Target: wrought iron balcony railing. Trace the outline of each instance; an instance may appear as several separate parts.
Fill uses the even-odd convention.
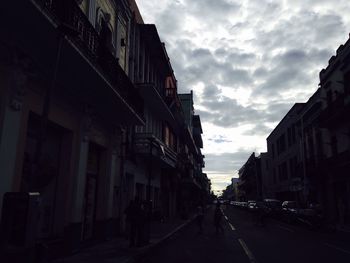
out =
[[[96,68],[100,70],[104,77],[106,77],[113,87],[123,98],[141,117],[143,114],[143,100],[139,95],[137,90],[129,78],[119,64],[117,58],[115,58],[103,42],[98,33],[78,5],[75,0],[31,0],[39,5],[46,14],[58,24],[64,24],[69,26],[81,33],[77,36],[68,36],[71,40]]]
[[[134,151],[136,154],[151,155],[159,158],[170,165],[171,166],[175,166],[177,162],[177,154],[170,147],[166,146],[163,142],[158,139],[151,133],[137,133],[135,134],[134,143],[135,150]]]

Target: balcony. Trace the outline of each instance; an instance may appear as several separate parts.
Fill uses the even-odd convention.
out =
[[[165,48],[164,43],[161,42],[156,26],[153,24],[139,24],[140,35],[142,39],[149,49],[150,55],[156,60],[158,65],[162,70],[166,76],[170,76],[173,74],[173,70],[168,56]]]
[[[1,17],[1,22],[8,21],[25,21],[21,23],[12,23],[8,32],[4,29],[3,36],[7,35],[11,41],[18,43],[27,55],[33,58],[42,72],[49,81],[53,74],[56,56],[60,58],[57,70],[57,87],[60,91],[68,94],[76,101],[83,101],[93,106],[100,114],[118,122],[143,124],[143,102],[137,90],[119,64],[117,60],[105,46],[96,30],[74,0],[32,0],[23,2],[20,8],[10,1],[3,5],[5,15]],[[123,112],[123,114],[116,114],[116,112]]]
[[[174,116],[163,98],[163,97],[159,92],[155,84],[153,83],[138,83],[137,85],[138,89],[139,87],[140,93],[146,104],[148,108],[150,108],[152,112],[160,118],[160,119],[165,120],[173,127],[176,127],[176,121],[174,117]]]
[[[166,98],[174,99],[176,96],[177,92],[175,88],[166,88]]]
[[[143,156],[147,158],[151,155],[153,159],[154,158],[161,161],[161,165],[165,168],[175,168],[177,163],[177,154],[169,147],[165,145],[162,141],[157,138],[151,133],[136,133],[134,141],[134,150],[135,154]]]
[[[190,155],[188,151],[182,150],[178,153],[178,162],[177,167],[178,167],[183,170],[189,169],[193,169],[194,165],[194,161],[192,156]]]

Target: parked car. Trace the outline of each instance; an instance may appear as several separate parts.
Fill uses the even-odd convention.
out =
[[[317,229],[323,226],[324,224],[324,219],[323,212],[320,205],[318,205],[312,204],[314,205],[310,205],[308,208],[302,209],[298,209],[296,216],[296,218],[297,222],[311,229]]]
[[[265,199],[264,198],[263,203],[266,208],[267,215],[271,217],[279,217],[281,214],[282,208],[281,204],[283,203],[279,200],[275,199]]]
[[[249,211],[253,211],[257,209],[257,202],[253,200],[251,200],[247,202],[247,207]]]
[[[281,215],[283,220],[289,223],[292,223],[296,221],[297,213],[298,213],[297,204],[295,201],[284,201],[282,204],[282,208]]]

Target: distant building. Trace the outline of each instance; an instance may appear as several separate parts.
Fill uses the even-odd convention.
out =
[[[269,169],[270,173],[269,187],[265,190],[273,197],[282,200],[304,200],[302,189],[303,174],[302,163],[302,155],[300,142],[301,142],[300,112],[304,106],[304,103],[296,103],[284,117],[267,138],[267,146],[270,163]]]
[[[227,200],[237,200],[237,193],[236,189],[238,181],[239,181],[238,178],[231,178],[231,184],[228,185],[223,192],[222,197]]]
[[[271,166],[270,162],[270,158],[268,153],[266,152],[262,153],[261,152],[258,158],[260,159],[259,164],[261,176],[260,175],[261,180],[260,184],[261,186],[261,190],[260,188],[262,198],[269,198],[273,197],[273,192],[271,192],[271,188],[269,186],[273,183],[272,178],[270,175],[270,166]]]
[[[257,200],[262,198],[261,193],[261,175],[260,162],[260,158],[256,157],[254,151],[248,159],[244,165],[240,168],[238,172],[239,176],[238,187],[239,195],[238,197],[239,201]]]

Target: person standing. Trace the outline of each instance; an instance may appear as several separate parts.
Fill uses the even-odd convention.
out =
[[[203,231],[203,221],[204,215],[203,208],[200,204],[197,208],[196,223],[197,221],[198,229],[199,229],[198,233],[201,234]]]
[[[216,207],[214,213],[214,224],[216,231],[217,235],[219,232],[224,233],[224,230],[222,225],[221,222],[223,215],[223,214],[222,210],[220,206],[220,202],[219,201],[216,205]]]

